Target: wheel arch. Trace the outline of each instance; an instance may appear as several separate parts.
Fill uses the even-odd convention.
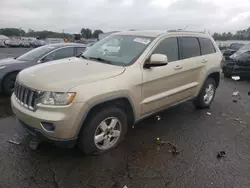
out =
[[[125,96],[120,96],[114,97],[104,100],[102,100],[95,102],[88,107],[87,112],[86,110],[81,120],[79,125],[80,125],[76,133],[76,136],[78,136],[81,130],[89,119],[93,116],[93,114],[99,110],[109,106],[115,106],[121,108],[127,115],[128,121],[128,125],[133,125],[135,121],[136,117],[136,113],[132,101],[129,96],[127,96],[123,95]]]
[[[8,76],[13,73],[19,74],[18,73],[22,70],[13,70],[9,72],[8,72],[5,74],[4,75],[1,80],[0,87],[0,92],[3,92],[3,83],[7,76]]]

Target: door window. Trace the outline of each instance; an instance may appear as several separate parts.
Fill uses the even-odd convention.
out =
[[[76,50],[76,55],[79,55],[84,52],[86,48],[84,47],[77,47]]]
[[[215,53],[216,51],[213,44],[210,39],[204,38],[199,38],[199,40],[201,48],[202,55],[205,55]]]
[[[194,57],[199,56],[201,55],[199,43],[197,38],[193,37],[181,37],[177,39],[179,40],[180,53],[180,57],[181,59],[185,59]]]
[[[167,55],[168,58],[168,62],[175,61],[179,60],[178,59],[178,47],[177,38],[166,38],[168,39],[164,39],[156,48],[153,53],[154,54],[162,54]]]
[[[74,51],[73,47],[69,47],[65,48],[59,49],[53,52],[44,58],[44,60],[45,62],[55,60],[61,59],[74,56]]]

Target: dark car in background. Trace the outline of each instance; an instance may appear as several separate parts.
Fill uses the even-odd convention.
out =
[[[250,43],[245,45],[232,55],[228,58],[223,61],[221,66],[225,77],[229,78],[232,76],[250,77]]]
[[[231,55],[232,55],[242,47],[245,45],[241,43],[233,43],[223,52],[223,55],[227,61]]]
[[[13,91],[16,78],[17,74],[22,70],[29,67],[42,63],[46,63],[50,61],[76,56],[80,54],[84,51],[86,50],[86,45],[81,44],[69,43],[61,43],[57,44],[52,44],[39,47],[28,52],[16,58],[9,58],[0,60],[0,92],[2,92],[8,95],[10,95]]]

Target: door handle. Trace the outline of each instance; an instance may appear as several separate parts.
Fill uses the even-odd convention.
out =
[[[177,65],[173,68],[176,70],[177,70],[184,68],[180,65]]]
[[[209,62],[205,59],[204,59],[200,62],[202,63],[206,63]]]

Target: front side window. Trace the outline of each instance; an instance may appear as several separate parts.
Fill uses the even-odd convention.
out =
[[[215,53],[216,51],[213,44],[212,43],[210,39],[204,38],[199,38],[199,40],[201,48],[202,55],[205,55]]]
[[[109,63],[114,65],[125,66],[132,64],[143,52],[152,41],[155,38],[149,37],[140,36],[128,35],[111,35],[96,43],[83,53],[83,57],[92,60],[99,61],[105,63]]]
[[[197,38],[193,37],[181,37],[177,39],[179,40],[180,53],[180,57],[181,59],[185,59],[194,57],[202,55],[200,53],[200,48],[199,43]]]
[[[24,54],[17,58],[18,60],[23,61],[35,61],[37,60],[49,52],[55,49],[55,47],[51,46],[41,46],[43,47],[39,47],[28,52]]]
[[[83,53],[86,49],[85,47],[77,47],[76,50],[76,55],[79,55]]]
[[[45,62],[49,61],[62,59],[65,58],[74,56],[74,51],[73,47],[69,47],[65,48],[59,49],[51,53],[47,56],[44,59]]]
[[[168,59],[168,62],[177,61],[178,59],[178,47],[177,38],[173,38],[175,37],[171,38],[168,38],[163,40],[156,48],[153,53],[154,54],[162,54],[167,55]]]

